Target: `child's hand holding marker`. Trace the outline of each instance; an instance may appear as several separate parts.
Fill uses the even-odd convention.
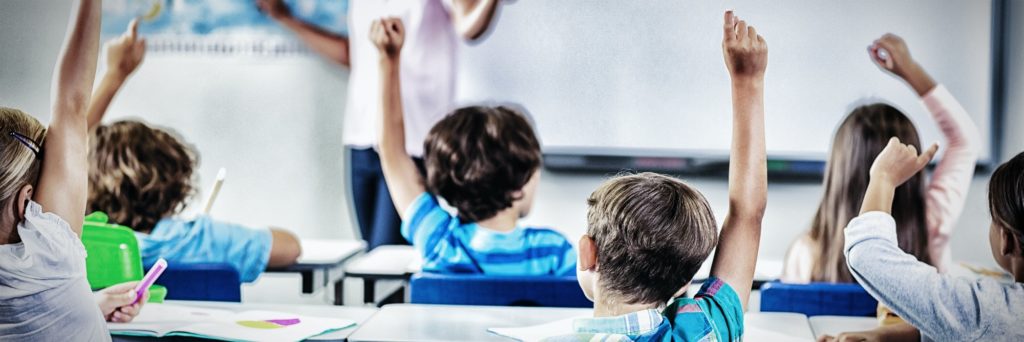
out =
[[[94,293],[95,299],[104,317],[108,322],[127,323],[131,321],[139,314],[144,303],[148,300],[149,295],[146,291],[142,299],[137,301],[138,296],[135,290],[136,285],[140,282],[134,281],[113,285]]]
[[[923,96],[936,86],[936,82],[931,77],[912,57],[904,40],[900,37],[891,33],[887,33],[880,38],[874,41],[868,48],[870,56],[877,66],[882,69],[899,77],[905,81],[917,92],[919,96]]]

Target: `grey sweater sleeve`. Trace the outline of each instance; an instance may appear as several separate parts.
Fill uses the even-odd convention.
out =
[[[1000,340],[1007,337],[1006,333],[1016,331],[1009,336],[1020,336],[1021,324],[1014,324],[1022,308],[1024,292],[1019,284],[1005,285],[990,279],[974,280],[939,274],[935,268],[919,261],[913,256],[902,251],[898,246],[894,220],[889,214],[878,212],[866,213],[851,221],[845,231],[845,253],[848,265],[854,277],[873,296],[920,331],[924,340],[955,341],[966,341],[997,336]]]

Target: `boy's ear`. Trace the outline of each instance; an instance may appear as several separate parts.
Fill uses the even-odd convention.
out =
[[[597,251],[596,246],[592,238],[588,235],[584,234],[580,239],[578,246],[578,251],[579,255],[578,266],[579,270],[584,271],[594,270],[596,268],[597,260]]]
[[[1000,229],[1001,239],[1001,253],[1006,256],[1014,256],[1021,257],[1020,243],[1016,235],[1012,234],[1008,229]]]

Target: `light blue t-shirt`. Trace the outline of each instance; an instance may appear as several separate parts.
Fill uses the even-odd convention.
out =
[[[151,265],[162,257],[170,263],[226,263],[232,265],[239,273],[242,282],[253,282],[266,268],[269,260],[272,243],[272,236],[268,228],[255,229],[235,224],[216,221],[205,215],[191,220],[172,218],[166,218],[159,221],[150,234],[136,233],[144,265]]]
[[[575,275],[576,261],[575,249],[562,234],[550,229],[518,228],[508,232],[498,232],[481,227],[474,223],[461,223],[459,218],[443,209],[431,193],[422,193],[410,206],[401,227],[402,236],[411,242],[423,258],[423,271],[443,273],[473,273],[493,275],[549,275],[558,276]]]

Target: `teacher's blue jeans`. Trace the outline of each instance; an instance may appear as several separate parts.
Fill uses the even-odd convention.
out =
[[[370,250],[381,245],[406,245],[409,243],[401,236],[400,229],[401,221],[393,203],[384,178],[378,153],[371,148],[363,149],[349,148],[349,166],[350,173],[351,197],[360,231]],[[417,158],[413,158],[417,165],[423,174],[422,160]]]

